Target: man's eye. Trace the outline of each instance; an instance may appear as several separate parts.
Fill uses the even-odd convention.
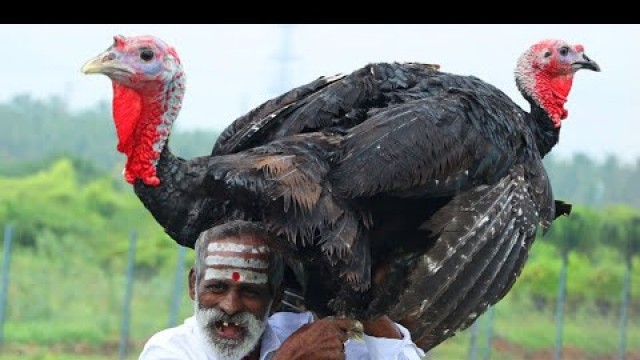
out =
[[[260,297],[262,296],[261,292],[258,291],[253,289],[247,289],[243,292],[249,297]]]
[[[227,287],[226,288],[226,284],[222,283],[211,283],[207,285],[206,284],[205,288],[210,291],[217,292],[225,291]]]

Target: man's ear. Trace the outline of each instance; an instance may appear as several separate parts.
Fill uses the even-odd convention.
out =
[[[196,278],[196,274],[194,269],[193,266],[190,269],[188,277],[189,289],[189,295],[192,300],[195,300],[195,290]]]

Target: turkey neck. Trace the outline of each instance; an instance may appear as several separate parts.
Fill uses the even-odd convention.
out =
[[[141,179],[144,184],[154,186],[159,185],[160,181],[156,174],[159,158],[168,141],[172,126],[180,111],[185,88],[185,77],[179,71],[170,81],[149,84],[143,91],[136,92],[137,96],[132,94],[132,90],[119,85],[114,85],[114,117],[120,138],[118,150],[127,155],[127,162],[125,168],[125,178],[128,182],[133,184],[136,179]],[[133,129],[131,133],[126,132],[128,128]]]
[[[537,103],[529,97],[528,99],[531,105],[531,109],[526,122],[535,138],[538,151],[543,158],[559,141],[559,134],[560,128],[555,127],[548,112]]]
[[[133,180],[134,190],[141,201],[167,233],[181,245],[187,246],[192,248],[198,233],[194,231],[203,227],[192,221],[197,221],[200,217],[194,215],[202,204],[197,199],[193,199],[186,194],[198,186],[192,186],[193,176],[187,176],[189,164],[196,166],[202,166],[201,160],[193,160],[188,163],[182,159],[173,155],[170,150],[169,141],[170,132],[180,110],[185,90],[185,77],[180,73],[169,82],[158,84],[156,91],[149,91],[147,96],[141,96],[140,102],[141,106],[136,130],[138,143],[133,155],[128,158],[127,167],[131,164],[131,170],[139,170],[135,167],[137,163],[147,166],[141,169],[149,173],[141,173]],[[155,184],[149,180],[149,176],[153,176],[157,180]]]
[[[564,108],[569,93],[572,85],[573,78],[571,74],[562,76],[557,76],[553,77],[544,72],[540,73],[534,73],[530,68],[526,70],[518,69],[519,76],[517,79],[516,84],[523,97],[529,102],[531,108],[526,123],[534,135],[539,153],[543,158],[558,143],[561,121],[567,117],[568,113]]]

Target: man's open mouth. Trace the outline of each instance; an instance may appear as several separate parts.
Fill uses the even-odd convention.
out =
[[[220,337],[224,339],[235,340],[240,340],[245,336],[246,330],[244,327],[233,322],[225,321],[216,321],[214,325],[216,332]]]

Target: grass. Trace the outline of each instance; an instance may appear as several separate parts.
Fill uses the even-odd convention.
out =
[[[532,351],[554,348],[556,340],[556,326],[555,315],[551,309],[543,312],[531,311],[532,305],[527,301],[515,301],[508,297],[496,307],[495,335],[510,343],[517,344],[527,350]],[[602,355],[617,351],[620,341],[620,328],[618,316],[614,314],[606,317],[598,315],[596,310],[591,306],[584,305],[577,309],[569,309],[565,315],[562,332],[563,336],[563,346],[580,349],[587,353],[595,355]],[[636,351],[640,350],[640,323],[635,315],[630,313],[627,329],[627,347]]]
[[[17,345],[14,344],[5,346],[0,357],[4,360],[108,360],[119,359],[118,349],[117,345],[105,347],[90,347],[76,344],[75,346],[61,346],[45,347],[34,344],[28,345]],[[136,360],[139,355],[135,352],[130,350],[124,360]]]
[[[550,359],[556,342],[556,325],[553,310],[539,311],[532,310],[533,306],[528,299],[514,299],[512,295],[508,296],[495,307],[494,322],[491,331],[492,341],[491,360]],[[565,317],[563,327],[563,359],[578,359],[582,360],[595,359],[615,359],[620,346],[620,332],[619,321],[616,316],[602,317],[590,306],[582,306],[577,309],[570,309]],[[470,351],[470,339],[471,327],[461,332],[434,349],[432,353],[434,359],[468,359]],[[636,315],[632,314],[628,322],[626,344],[627,360],[640,359],[640,323]],[[483,358],[487,336],[486,332],[488,318],[485,314],[478,319],[477,359]]]

